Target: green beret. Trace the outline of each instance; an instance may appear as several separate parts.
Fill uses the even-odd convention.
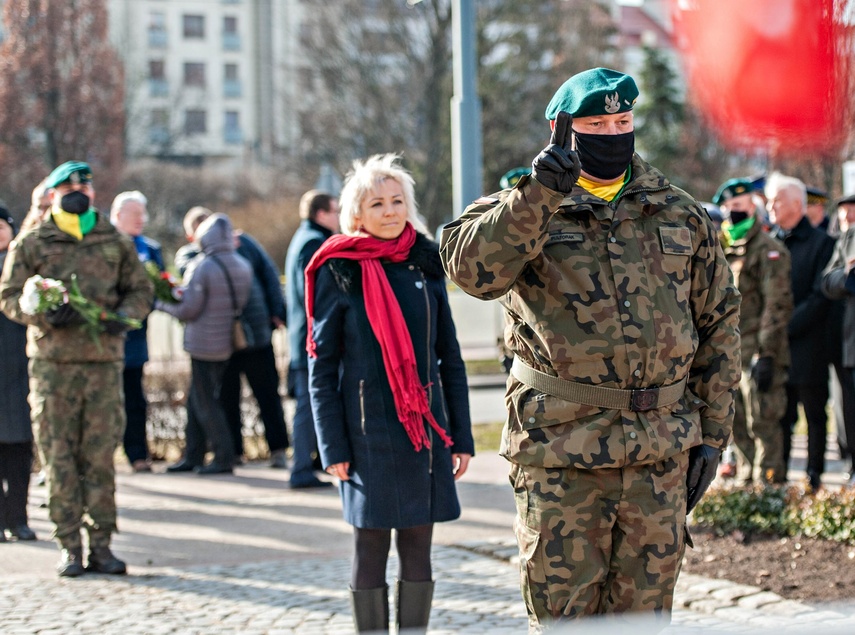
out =
[[[518,167],[511,170],[504,174],[501,178],[499,184],[502,189],[506,189],[514,187],[523,176],[531,174],[532,169],[529,165],[528,167]]]
[[[713,204],[719,205],[737,196],[745,194],[750,194],[754,189],[752,179],[739,177],[731,179],[722,184],[718,189],[712,199]]]
[[[54,188],[67,181],[74,183],[88,183],[92,181],[92,175],[90,167],[87,163],[75,161],[68,161],[55,168],[48,176],[45,182],[46,189]]]
[[[581,117],[610,114],[631,111],[639,94],[635,81],[629,75],[606,68],[594,68],[572,76],[555,93],[546,109],[545,114],[547,120],[555,120],[559,111],[565,111],[574,117]]]

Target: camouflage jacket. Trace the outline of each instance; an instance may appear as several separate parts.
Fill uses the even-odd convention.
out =
[[[136,249],[131,239],[118,233],[105,216],[99,213],[95,227],[80,241],[62,231],[50,220],[42,223],[31,231],[21,234],[11,244],[0,282],[0,309],[11,319],[27,324],[27,354],[29,358],[40,358],[57,362],[103,362],[124,360],[125,335],[98,335],[100,349],[79,324],[56,328],[50,325],[42,315],[31,316],[22,312],[18,302],[25,282],[33,275],[56,279],[68,285],[72,274],[76,274],[82,295],[93,302],[109,310],[120,311],[132,318],[142,319],[149,313],[153,300],[153,286],[139,260]]]
[[[501,454],[517,463],[546,467],[600,468],[657,462],[703,443],[722,449],[729,439],[733,414],[733,394],[740,377],[738,317],[739,295],[710,220],[697,202],[636,155],[632,164],[632,179],[611,204],[576,186],[566,197],[524,177],[514,188],[477,201],[443,231],[440,252],[448,275],[466,292],[482,299],[500,299],[509,317],[505,337],[508,347],[530,366],[569,381],[625,389],[650,388],[688,379],[687,393],[675,404],[642,412],[611,410],[566,401],[526,386],[511,375],[506,396],[508,415]]]
[[[790,254],[784,244],[763,231],[761,223],[757,222],[742,239],[725,246],[724,251],[742,298],[740,312],[741,354],[744,368],[749,368],[754,357],[771,356],[777,366],[788,367],[790,360],[787,328],[793,311]]]

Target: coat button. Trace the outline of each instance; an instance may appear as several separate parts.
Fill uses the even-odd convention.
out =
[[[533,424],[534,423],[536,423],[536,418],[534,417],[530,417],[528,421]]]
[[[422,289],[423,288],[423,284],[422,281],[416,281],[415,283],[415,287],[418,289]]]
[[[629,437],[632,439],[636,439],[637,437],[637,433],[633,431],[634,432],[630,432]]]
[[[631,302],[628,300],[627,300],[623,303],[625,307],[629,307],[631,306]]]
[[[613,236],[609,238],[609,241],[612,243],[616,243],[616,238]]]
[[[636,377],[640,377],[641,375],[641,371],[638,369],[636,369],[633,374]]]

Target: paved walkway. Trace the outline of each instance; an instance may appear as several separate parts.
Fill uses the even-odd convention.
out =
[[[36,633],[40,635],[73,633],[144,634],[242,633],[352,633],[347,587],[351,550],[351,528],[342,521],[337,491],[290,491],[286,486],[288,473],[254,463],[237,469],[234,476],[203,477],[160,473],[136,475],[122,469],[117,481],[121,532],[114,540],[115,553],[128,560],[130,574],[124,578],[89,574],[77,579],[58,579],[53,572],[58,550],[47,538],[51,528],[41,503],[45,488],[32,486],[31,524],[43,540],[33,543],[0,544],[0,633]],[[458,522],[437,525],[434,559],[437,584],[430,633],[525,633],[526,619],[518,588],[512,533],[513,504],[504,461],[491,453],[476,457],[460,486],[464,515]],[[818,609],[725,581],[683,575],[680,582],[672,624],[664,633],[757,633],[768,627],[783,632],[855,633],[855,619],[848,608]],[[616,632],[612,623],[600,629],[571,632]],[[397,564],[393,556],[388,570],[392,580]],[[651,625],[633,624],[631,629],[641,632]]]

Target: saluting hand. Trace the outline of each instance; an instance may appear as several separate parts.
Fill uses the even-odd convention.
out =
[[[572,148],[572,116],[564,111],[560,111],[557,116],[549,144],[532,162],[532,175],[541,185],[561,193],[569,193],[581,174],[581,165],[578,155]]]

